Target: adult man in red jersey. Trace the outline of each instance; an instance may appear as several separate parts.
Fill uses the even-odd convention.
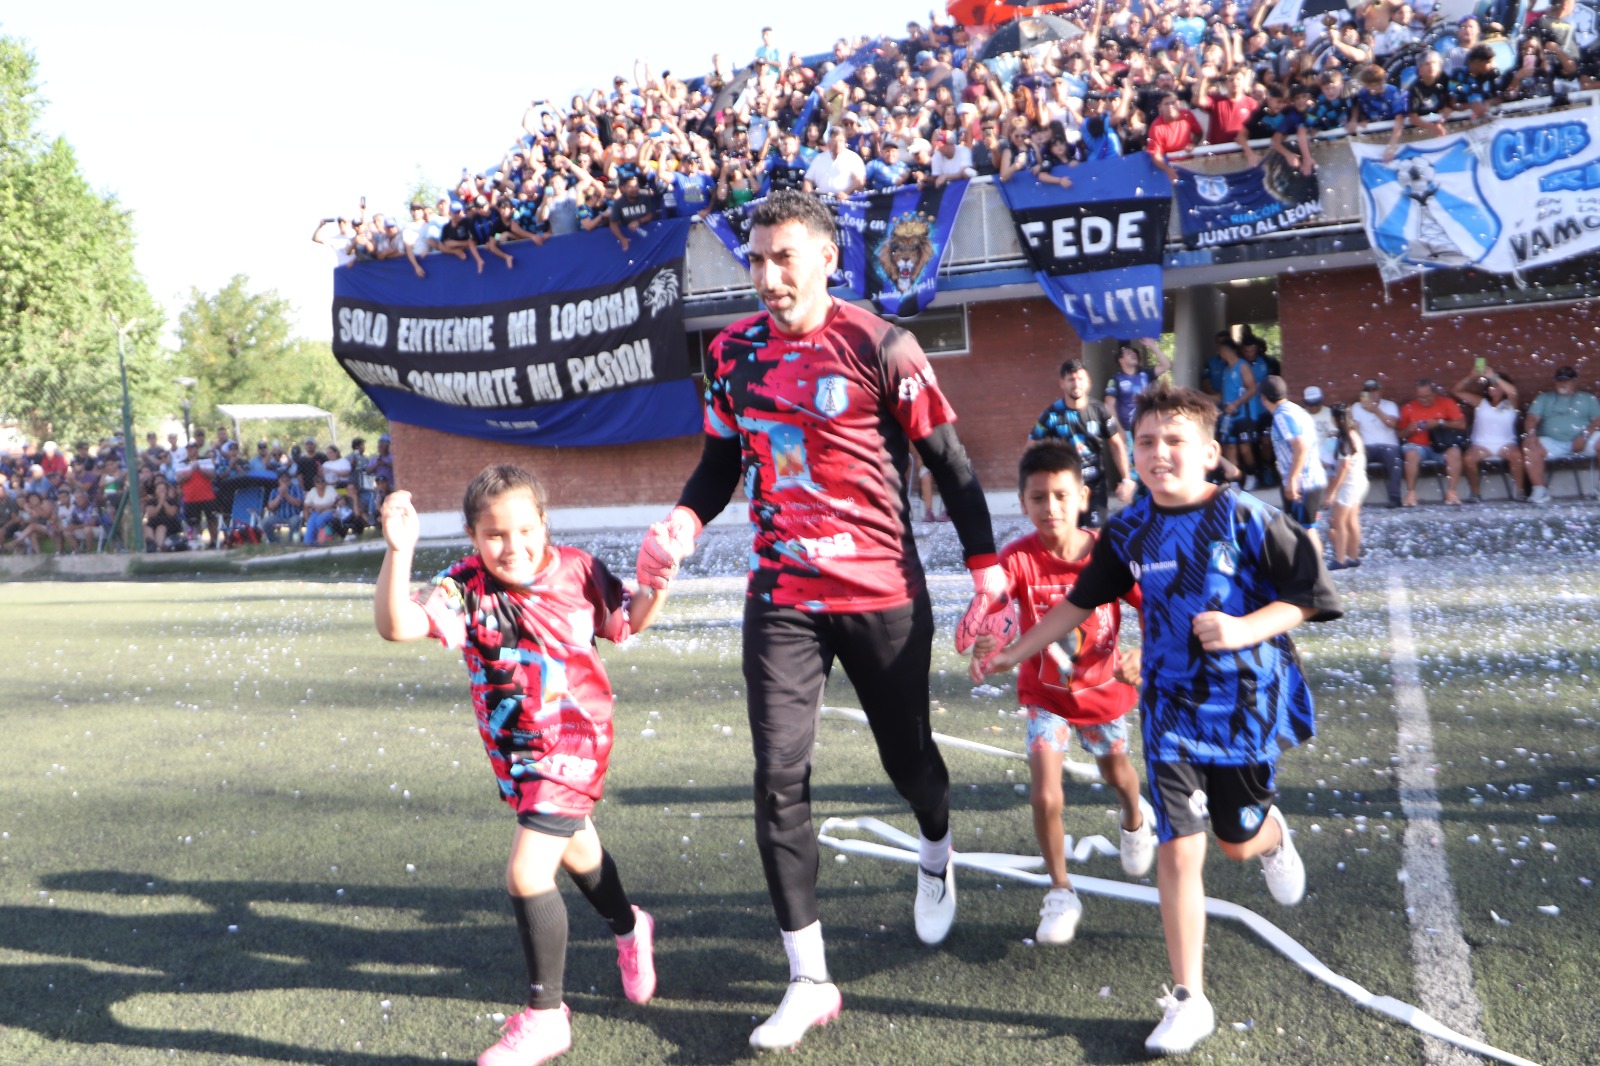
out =
[[[787,1048],[840,1011],[840,993],[828,976],[816,898],[817,844],[811,822],[809,784],[817,714],[825,681],[836,657],[854,684],[889,776],[916,816],[921,834],[914,917],[918,937],[932,945],[944,940],[955,917],[948,774],[930,733],[928,685],[934,620],[912,533],[905,482],[913,446],[939,485],[978,589],[957,639],[1002,620],[1003,585],[984,496],[952,427],[955,417],[921,348],[909,333],[828,294],[827,280],[839,259],[831,215],[817,199],[797,191],[774,192],[753,215],[749,252],[752,281],[766,311],[724,328],[710,349],[703,455],[670,516],[647,533],[639,555],[638,579],[650,587],[665,588],[704,524],[723,511],[742,475],[755,532],[743,630],[743,660],[755,758],[756,839],[790,965],[790,986],[777,1011],[751,1034],[755,1048]]]

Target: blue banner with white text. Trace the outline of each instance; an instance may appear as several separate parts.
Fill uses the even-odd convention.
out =
[[[623,253],[613,234],[604,230],[559,236],[538,247],[528,242],[510,243],[511,267],[488,255],[480,271],[472,262],[441,254],[422,259],[427,277],[418,278],[407,261],[362,262],[335,271],[333,351],[343,367],[391,420],[459,435],[538,446],[619,444],[699,433],[702,414],[683,323],[682,284],[689,218],[647,224]]]
[[[1046,182],[1026,171],[999,185],[1018,231],[1019,240],[1042,288],[1083,340],[1159,336],[1163,318],[1162,265],[1171,209],[1171,181],[1142,153],[1057,168]]]
[[[879,312],[896,317],[910,317],[930,306],[937,292],[937,273],[969,181],[961,178],[936,187],[911,185],[876,193],[860,194],[839,202],[838,221],[841,237],[841,266],[848,285],[859,295],[871,299]]]
[[[1297,225],[1323,214],[1317,174],[1304,175],[1275,156],[1267,162],[1244,170],[1221,174],[1203,174],[1178,168],[1179,177],[1175,187],[1184,244],[1189,248],[1213,247],[1247,242]]]

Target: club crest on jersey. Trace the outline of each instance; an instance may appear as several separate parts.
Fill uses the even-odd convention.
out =
[[[1253,832],[1258,829],[1264,821],[1265,813],[1259,805],[1250,805],[1241,809],[1238,816],[1241,829],[1248,832]]]
[[[823,417],[831,419],[843,414],[849,407],[848,384],[847,379],[838,375],[829,375],[819,379],[815,400],[816,409]]]
[[[1213,541],[1209,547],[1210,567],[1213,572],[1231,577],[1236,575],[1238,567],[1238,549],[1232,544],[1221,540]]]

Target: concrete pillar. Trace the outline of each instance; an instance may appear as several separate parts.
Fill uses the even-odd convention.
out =
[[[1168,295],[1174,300],[1174,323],[1173,382],[1180,386],[1198,387],[1205,360],[1214,352],[1214,335],[1227,325],[1225,318],[1225,295],[1218,286],[1202,285],[1178,290]]]
[[[1095,341],[1083,341],[1082,346],[1082,357],[1094,390],[1093,399],[1100,399],[1106,383],[1117,370],[1116,358],[1118,349],[1115,338]]]

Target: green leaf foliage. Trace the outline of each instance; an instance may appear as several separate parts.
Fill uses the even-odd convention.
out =
[[[140,321],[129,337],[127,356],[130,390],[140,399],[160,392],[169,376],[168,358],[156,344],[163,318],[134,263],[134,238],[130,217],[112,196],[94,192],[80,172],[74,151],[63,137],[48,142],[37,128],[40,109],[34,54],[20,40],[0,35],[0,420],[15,420],[29,436],[97,440],[121,428],[116,322]]]
[[[309,403],[333,412],[340,425],[350,432],[376,434],[387,426],[383,417],[337,363],[328,343],[293,337],[291,304],[274,290],[252,292],[248,276],[238,275],[214,295],[192,289],[190,303],[179,316],[179,359],[187,374],[196,379],[193,411],[196,424],[208,424],[218,403]],[[297,432],[286,427],[285,434]]]

